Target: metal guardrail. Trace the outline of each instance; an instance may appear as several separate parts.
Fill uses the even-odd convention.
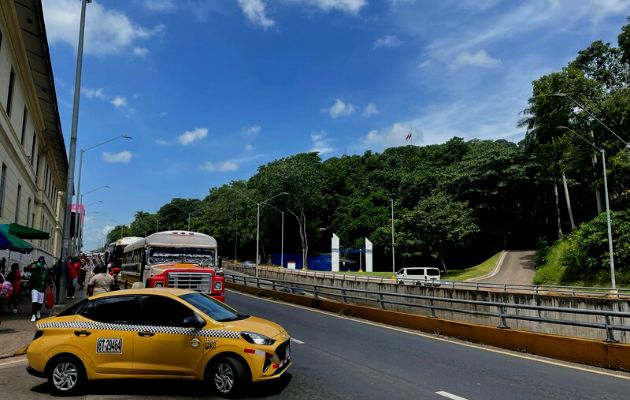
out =
[[[344,303],[348,303],[353,300],[374,303],[382,309],[386,309],[385,305],[394,305],[428,309],[431,317],[436,318],[436,311],[445,311],[472,315],[498,318],[500,322],[497,327],[503,329],[509,329],[508,320],[520,320],[606,330],[605,342],[618,342],[615,338],[613,331],[630,332],[630,325],[615,324],[612,318],[630,318],[630,313],[625,312],[590,310],[571,308],[538,306],[488,301],[464,300],[436,296],[375,292],[359,289],[344,288],[254,277],[225,273],[226,279],[231,282],[261,288],[268,287],[275,291],[280,290],[297,294],[303,294],[308,293],[315,298],[341,298]],[[559,314],[599,316],[603,318],[604,322],[585,322],[568,319],[547,318],[541,316],[541,312],[551,312]],[[453,307],[453,304],[483,306],[496,309],[494,312],[490,311],[469,310]],[[536,310],[539,316],[518,315],[518,310]],[[425,300],[428,304],[417,304],[417,300]],[[516,310],[512,313],[507,310]]]
[[[628,299],[630,298],[630,288],[618,288],[614,291],[612,288],[592,287],[585,287],[554,285],[531,285],[470,282],[460,281],[462,282],[440,280],[440,288],[445,288],[471,290],[485,290],[507,292],[529,293],[536,294],[558,294],[575,296],[582,295],[593,297]],[[366,275],[347,274],[328,272],[295,270],[283,269],[282,272],[292,274],[300,274],[322,278],[338,279],[346,281],[365,282],[384,284],[396,284],[395,279],[374,277]],[[259,266],[258,268],[276,272],[280,271],[279,267],[269,267]]]

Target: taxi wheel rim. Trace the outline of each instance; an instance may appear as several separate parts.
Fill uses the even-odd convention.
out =
[[[53,371],[52,376],[53,383],[56,388],[61,391],[68,391],[75,387],[77,383],[78,379],[78,369],[74,364],[65,362],[67,363],[62,363],[56,366]]]
[[[222,362],[217,366],[214,378],[216,388],[222,393],[227,393],[231,391],[234,386],[234,372],[231,366],[224,362]]]

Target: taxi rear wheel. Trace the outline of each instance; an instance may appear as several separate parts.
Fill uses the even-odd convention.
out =
[[[232,357],[223,357],[214,362],[209,374],[208,378],[214,389],[220,396],[230,398],[238,396],[244,392],[248,382],[248,375],[246,369],[240,361]]]
[[[81,389],[85,383],[86,379],[86,375],[82,363],[76,358],[68,356],[61,356],[51,361],[47,368],[48,372],[48,381],[54,393],[58,395],[65,395],[65,396],[77,394]]]

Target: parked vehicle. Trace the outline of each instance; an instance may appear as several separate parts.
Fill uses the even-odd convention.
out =
[[[205,294],[189,290],[167,288],[157,289],[144,288],[115,291],[94,296],[80,302],[56,316],[38,320],[36,335],[27,350],[28,366],[27,371],[34,376],[47,378],[54,393],[58,395],[76,395],[88,381],[108,379],[186,379],[203,380],[221,396],[234,397],[243,391],[249,383],[277,379],[288,369],[291,363],[290,337],[286,330],[273,322],[240,313]]]
[[[423,286],[440,287],[440,272],[438,268],[428,267],[406,267],[408,268],[403,268],[396,273],[396,279],[397,283],[402,285],[407,284],[413,284]]]

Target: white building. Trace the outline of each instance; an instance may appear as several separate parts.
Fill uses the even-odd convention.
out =
[[[41,0],[0,0],[0,223],[18,223],[50,233],[50,240],[32,240],[35,250],[29,255],[22,255],[12,252],[10,261],[8,251],[0,251],[0,257],[7,257],[7,268],[13,262],[20,262],[21,266],[44,254],[49,265],[60,256],[64,213],[64,193],[68,166],[66,150],[61,129],[52,69],[42,10]]]

